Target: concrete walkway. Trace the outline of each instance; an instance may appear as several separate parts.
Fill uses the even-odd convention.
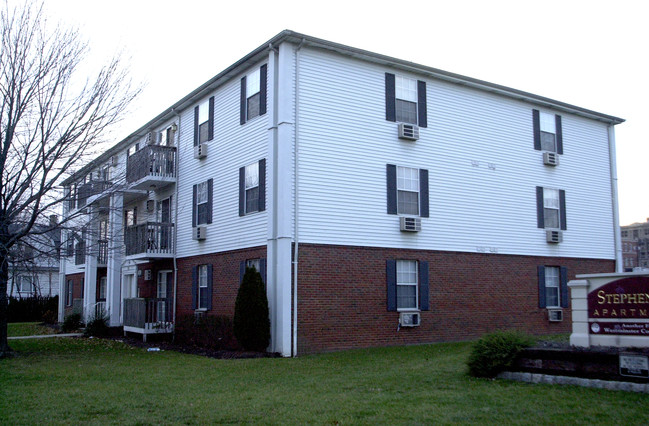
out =
[[[63,334],[57,334],[41,335],[23,336],[19,336],[9,337],[6,339],[11,340],[17,340],[26,339],[41,338],[62,337],[78,337],[83,335],[83,333],[65,333]]]

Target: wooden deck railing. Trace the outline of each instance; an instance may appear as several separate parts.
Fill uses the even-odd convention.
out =
[[[173,239],[173,230],[174,224],[170,223],[149,222],[127,227],[125,230],[125,238],[126,256],[145,253],[154,255],[159,254],[174,254]]]
[[[175,177],[176,148],[174,147],[155,145],[148,145],[127,158],[127,165],[126,180],[129,184],[135,182],[147,176],[158,177]]]
[[[140,328],[141,329],[168,328],[172,323],[172,307],[171,300],[160,298],[130,298],[124,300],[124,326]]]

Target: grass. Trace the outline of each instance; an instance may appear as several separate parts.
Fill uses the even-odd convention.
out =
[[[24,323],[8,323],[8,337],[23,336],[46,335],[58,333],[56,330],[40,323],[34,322],[26,322]]]
[[[287,359],[276,358],[233,360],[219,360],[166,351],[150,352],[111,340],[68,338],[11,341],[13,347],[20,355],[0,361],[0,424],[47,424],[90,423],[136,424],[289,423],[401,424],[506,423],[529,424],[649,424],[649,395],[591,389],[569,386],[534,385],[514,382],[471,378],[466,373],[465,363],[471,348],[470,342],[359,350]]]

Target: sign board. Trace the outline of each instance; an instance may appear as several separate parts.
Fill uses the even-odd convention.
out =
[[[649,336],[649,277],[643,276],[633,276],[612,281],[588,293],[588,317],[591,322],[589,329],[591,334],[601,334]],[[596,320],[605,320],[600,323]]]
[[[620,354],[619,359],[620,375],[625,376],[634,377],[649,378],[649,357],[640,355],[630,354]]]

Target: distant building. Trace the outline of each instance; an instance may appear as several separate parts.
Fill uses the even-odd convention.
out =
[[[645,268],[649,268],[649,217],[645,223],[638,222],[625,226],[621,226],[621,235],[623,250],[624,270],[628,272],[638,267]]]

